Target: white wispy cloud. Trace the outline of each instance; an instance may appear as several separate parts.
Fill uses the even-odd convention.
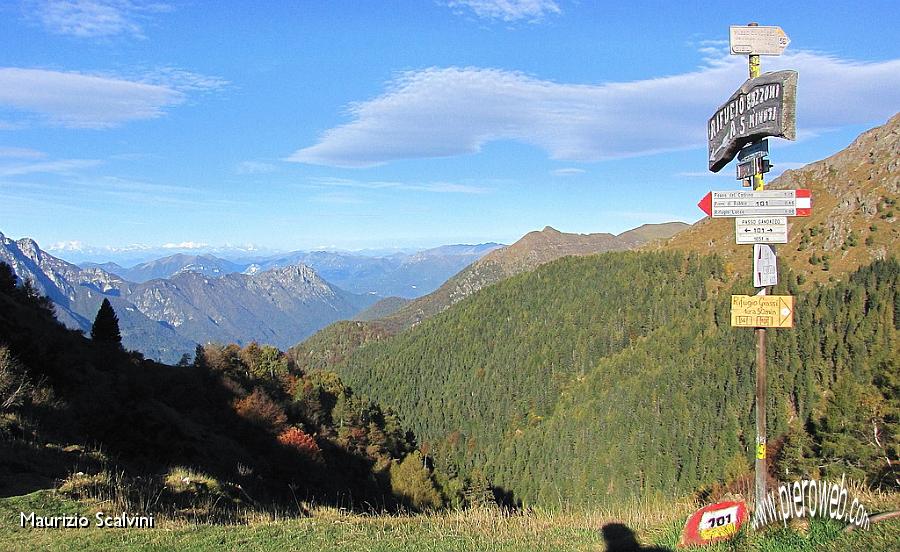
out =
[[[73,174],[82,169],[98,166],[102,163],[100,160],[86,159],[63,159],[59,160],[25,163],[19,163],[4,165],[0,165],[0,178],[5,177],[44,173],[46,174],[67,175]]]
[[[226,87],[230,85],[229,81],[217,76],[205,75],[189,71],[173,66],[163,66],[145,69],[134,78],[128,79],[147,84],[163,86],[185,93],[215,91]]]
[[[489,192],[489,189],[481,187],[464,184],[445,182],[411,183],[388,181],[368,181],[330,177],[315,177],[308,181],[315,187],[327,187],[350,188],[377,190],[387,189],[437,193],[481,194]]]
[[[165,72],[146,76],[139,80],[129,80],[121,77],[92,75],[74,72],[7,67],[0,69],[0,106],[31,115],[46,123],[73,128],[105,128],[117,126],[130,121],[156,118],[164,114],[166,109],[184,102],[188,92],[205,85],[207,89],[224,86],[224,81],[215,77],[204,77],[187,72]],[[154,79],[163,83],[143,82]]]
[[[238,164],[235,170],[238,174],[242,174],[246,175],[253,174],[264,174],[273,172],[277,170],[277,166],[274,164],[256,161],[245,161]]]
[[[583,174],[586,172],[584,169],[576,168],[562,168],[551,171],[551,174],[555,176],[573,176]]]
[[[448,0],[447,5],[452,8],[459,10],[469,10],[479,18],[509,22],[523,20],[537,21],[550,14],[558,14],[562,11],[554,0]]]
[[[572,84],[551,82],[518,72],[485,68],[431,68],[401,73],[378,98],[349,105],[350,122],[325,131],[316,144],[297,150],[286,160],[305,163],[345,167],[367,167],[399,159],[455,156],[478,152],[485,143],[510,139],[543,148],[553,160],[588,161],[635,156],[705,146],[707,118],[746,80],[746,57],[722,55],[706,59],[701,67],[693,72],[636,81],[601,84]],[[764,70],[794,69],[799,72],[797,125],[806,131],[887,120],[900,104],[900,59],[875,62],[858,62],[812,52],[799,52],[765,60]]]
[[[735,173],[734,169],[727,169],[717,173],[713,173],[709,171],[688,171],[676,173],[676,176],[690,178],[713,178],[726,180],[730,178],[735,179]],[[799,169],[809,164],[805,162],[778,162],[773,165],[771,172],[765,174],[768,180],[776,178],[786,171]]]
[[[144,38],[141,22],[154,14],[172,11],[172,7],[168,4],[160,2],[149,2],[125,0],[33,0],[25,3],[32,18],[37,19],[50,33],[86,38],[100,38],[118,35],[129,35]]]
[[[351,193],[348,193],[344,191],[337,191],[335,192],[328,192],[317,194],[311,198],[316,202],[325,204],[340,205],[356,205],[365,203],[362,199]]]
[[[46,153],[44,152],[28,148],[14,147],[0,147],[0,158],[29,159],[38,159],[46,157]]]
[[[186,250],[202,249],[210,247],[210,245],[206,243],[189,241],[177,243],[166,243],[161,246],[164,249],[188,249]]]

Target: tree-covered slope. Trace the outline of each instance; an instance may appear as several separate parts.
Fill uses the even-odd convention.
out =
[[[543,501],[601,502],[634,494],[656,493],[680,496],[717,481],[732,480],[750,470],[754,438],[754,343],[751,330],[730,328],[728,293],[717,298],[710,312],[661,329],[631,348],[599,361],[588,377],[567,389],[552,416],[505,441],[501,454],[487,461],[496,483],[515,490],[524,498]],[[786,479],[819,475],[839,478],[844,473],[855,481],[883,487],[897,486],[895,469],[886,459],[897,460],[898,370],[897,342],[900,266],[893,260],[862,268],[845,283],[799,295],[794,329],[770,331],[768,354],[768,429],[773,475]],[[880,445],[873,437],[875,431],[881,438]]]
[[[53,317],[53,303],[29,284],[19,285],[10,265],[0,262],[0,497],[58,486],[61,492],[105,497],[146,496],[139,508],[178,516],[193,511],[203,519],[222,520],[242,509],[301,511],[300,500],[340,503],[344,507],[391,508],[400,505],[423,509],[441,505],[430,474],[417,453],[408,456],[413,444],[395,414],[345,386],[333,372],[299,372],[280,351],[270,346],[207,345],[196,349],[194,362],[171,366],[144,359],[140,354],[123,350],[114,335],[112,319],[106,333],[95,323],[92,340],[63,326]],[[105,317],[116,316],[105,307]]]
[[[749,293],[747,286],[725,284],[726,276],[718,258],[658,253],[612,253],[584,258],[564,258],[486,289],[433,318],[387,341],[368,342],[336,366],[349,384],[396,408],[445,473],[471,475],[476,467],[494,484],[531,503],[598,502],[646,493],[677,495],[744,474],[751,465],[754,378],[752,331],[730,328],[729,293]],[[897,262],[892,259],[863,269],[849,281],[798,296],[796,329],[771,331],[769,412],[770,434],[775,445],[788,434],[781,469],[843,470],[873,484],[891,484],[884,456],[896,459],[897,450],[891,450],[897,414]],[[784,292],[799,292],[798,277],[784,274]],[[865,439],[873,427],[882,433],[881,448]],[[849,401],[866,407],[840,408]]]

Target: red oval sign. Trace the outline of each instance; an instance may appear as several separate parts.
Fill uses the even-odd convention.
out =
[[[723,540],[727,540],[737,533],[747,517],[747,509],[743,502],[726,501],[703,507],[689,517],[683,531],[680,546],[700,546]]]

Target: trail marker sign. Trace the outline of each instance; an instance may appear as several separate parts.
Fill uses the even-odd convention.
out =
[[[766,159],[762,157],[754,157],[737,164],[737,180],[742,180],[758,174],[763,174],[769,172],[771,168],[770,162]]]
[[[751,296],[745,295],[732,295],[731,322],[731,327],[745,327],[762,328],[766,327],[779,328],[789,328],[793,326],[794,296],[758,295]]]
[[[777,259],[774,247],[766,244],[754,244],[753,270],[754,280],[754,287],[758,288],[777,285],[778,280],[777,275]]]
[[[781,55],[790,43],[790,39],[780,27],[776,26],[730,26],[730,53],[734,55]]]
[[[791,140],[796,139],[796,91],[798,75],[796,71],[786,70],[766,74],[747,80],[723,105],[719,107],[707,123],[708,137],[709,171],[717,172],[731,161],[743,146],[769,136],[781,137]]]
[[[735,234],[736,244],[788,244],[788,225],[786,216],[770,216],[768,217],[735,217]]]
[[[710,192],[698,203],[698,207],[708,215],[717,218],[721,217],[780,216],[809,216],[811,212],[811,192],[806,188],[796,190],[776,190],[754,191],[748,190],[714,191]]]
[[[738,162],[742,162],[761,157],[766,157],[769,153],[768,140],[761,140],[745,147],[737,153],[737,158]]]
[[[738,531],[747,518],[747,509],[744,502],[732,501],[725,501],[709,505],[698,510],[688,518],[684,527],[679,547],[701,546],[733,537]]]

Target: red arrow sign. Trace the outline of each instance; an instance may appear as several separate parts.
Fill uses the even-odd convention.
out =
[[[811,191],[807,189],[790,190],[740,191],[736,190],[708,192],[697,205],[708,216],[717,217],[775,216],[811,216]]]
[[[712,192],[708,192],[700,201],[697,205],[703,211],[708,215],[706,216],[712,216]]]

